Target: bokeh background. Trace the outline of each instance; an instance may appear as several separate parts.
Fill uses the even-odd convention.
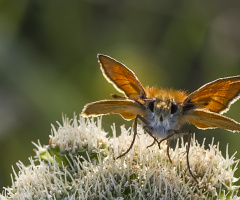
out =
[[[227,1],[167,0],[134,1],[118,0],[72,0],[68,1],[26,0],[17,1],[11,0],[0,0],[0,187],[11,185],[10,173],[12,164],[17,171],[16,162],[20,159],[24,164],[29,165],[28,157],[34,156],[34,147],[31,141],[36,142],[40,140],[42,144],[48,144],[49,136],[51,132],[51,124],[57,125],[56,121],[62,121],[62,113],[72,118],[74,113],[79,114],[86,103],[97,100],[110,98],[109,93],[116,93],[115,89],[105,80],[101,73],[97,59],[97,53],[104,53],[122,62],[134,71],[144,86],[150,85],[186,90],[190,92],[209,82],[221,77],[240,75],[240,1],[232,0]],[[190,125],[188,129],[195,131],[200,144],[206,136],[206,148],[214,136],[216,145],[219,141],[224,156],[229,143],[229,153],[232,154],[236,151],[240,152],[240,134],[217,129],[208,131],[199,130]],[[103,116],[103,127],[109,132],[111,124],[115,122],[119,133],[121,124],[131,127],[131,123],[125,121],[119,116]],[[231,117],[240,122],[240,101],[234,104],[226,115]],[[240,153],[238,153],[236,158],[240,158]],[[236,177],[240,176],[239,170]]]

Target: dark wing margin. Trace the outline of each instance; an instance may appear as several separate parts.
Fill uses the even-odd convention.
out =
[[[125,96],[129,98],[130,99],[138,100],[139,99],[145,99],[146,97],[145,91],[142,85],[134,73],[124,65],[123,64],[108,56],[102,54],[98,54],[98,58],[103,74],[108,81],[113,84],[116,89],[121,92],[125,94]]]
[[[240,98],[240,76],[232,76],[234,77],[221,78],[214,81],[206,84],[201,87],[197,90],[190,94],[185,100],[183,104],[183,111],[185,111],[198,108],[199,109],[204,109],[213,112],[223,114],[221,113],[227,112],[230,107],[234,102]]]

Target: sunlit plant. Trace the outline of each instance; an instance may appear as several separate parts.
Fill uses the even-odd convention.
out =
[[[50,138],[49,145],[44,146],[39,143],[34,145],[37,147],[35,159],[29,158],[30,163],[27,167],[21,162],[17,163],[18,170],[13,170],[12,183],[11,187],[5,187],[0,199],[238,199],[237,193],[239,188],[235,183],[238,179],[234,177],[234,173],[237,169],[238,161],[235,160],[235,154],[231,156],[228,155],[228,147],[226,147],[226,154],[225,159],[222,155],[218,145],[210,144],[208,149],[205,149],[204,141],[200,145],[194,137],[191,143],[189,158],[192,171],[199,182],[199,185],[194,180],[187,169],[186,156],[186,145],[182,138],[177,140],[175,149],[170,148],[170,152],[172,163],[169,162],[167,155],[167,145],[162,142],[160,150],[156,144],[149,148],[146,147],[152,142],[152,138],[148,134],[144,134],[143,128],[138,127],[139,134],[133,147],[128,154],[120,159],[115,159],[128,148],[131,142],[132,136],[132,130],[121,126],[121,133],[119,137],[116,136],[116,130],[114,124],[112,127],[112,137],[107,137],[107,133],[103,130],[101,124],[102,120],[98,117],[96,121],[92,119],[86,119],[74,117],[73,119],[63,118],[63,124],[58,123],[58,127],[52,126],[52,132]]]

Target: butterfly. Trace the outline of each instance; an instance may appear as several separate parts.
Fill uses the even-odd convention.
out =
[[[181,130],[181,126],[185,123],[189,123],[200,129],[209,129],[222,128],[234,132],[240,132],[240,123],[221,114],[228,111],[232,103],[240,98],[240,76],[235,76],[217,79],[204,85],[192,93],[188,94],[184,91],[168,89],[162,89],[154,87],[143,87],[134,72],[118,61],[106,55],[98,54],[98,59],[103,75],[119,92],[123,93],[124,96],[116,95],[110,95],[115,99],[109,100],[102,100],[86,104],[83,109],[81,115],[84,117],[96,116],[110,114],[120,114],[124,119],[129,120],[134,119],[133,128],[134,132],[132,142],[130,146],[119,158],[127,154],[133,146],[137,133],[137,124],[140,120],[143,128],[153,139],[153,143],[148,146],[149,147],[157,143],[160,149],[161,142],[167,140],[167,153],[169,161],[172,162],[169,153],[169,149],[171,140],[182,136],[188,133],[187,158],[187,165],[190,173],[194,180],[198,183],[190,168],[189,161],[189,152],[191,137],[191,131],[185,130]]]

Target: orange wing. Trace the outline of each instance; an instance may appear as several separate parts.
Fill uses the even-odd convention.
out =
[[[100,54],[98,55],[99,63],[100,63],[103,74],[108,81],[113,84],[116,89],[125,94],[125,96],[131,99],[137,100],[146,98],[145,90],[136,76],[132,71],[125,66],[119,62],[110,57],[105,55]]]
[[[185,100],[183,106],[183,110],[185,111],[198,108],[199,109],[204,109],[213,112],[223,114],[221,113],[227,112],[231,104],[233,103],[240,98],[240,76],[232,76],[234,77],[221,78],[214,81],[206,84],[201,87],[197,90],[190,94]]]
[[[115,114],[120,114],[123,118],[128,120],[136,118],[136,115],[139,114],[143,116],[144,115],[146,111],[144,110],[146,109],[143,105],[136,101],[128,100],[100,100],[102,101],[93,102],[85,105],[81,114],[82,116],[86,117],[103,115],[112,113]]]
[[[234,132],[240,132],[240,123],[239,123],[234,120],[222,115],[208,111],[204,110],[195,109],[188,111],[187,115],[184,116],[186,121],[188,121],[192,124],[201,129],[208,129],[221,128]]]

